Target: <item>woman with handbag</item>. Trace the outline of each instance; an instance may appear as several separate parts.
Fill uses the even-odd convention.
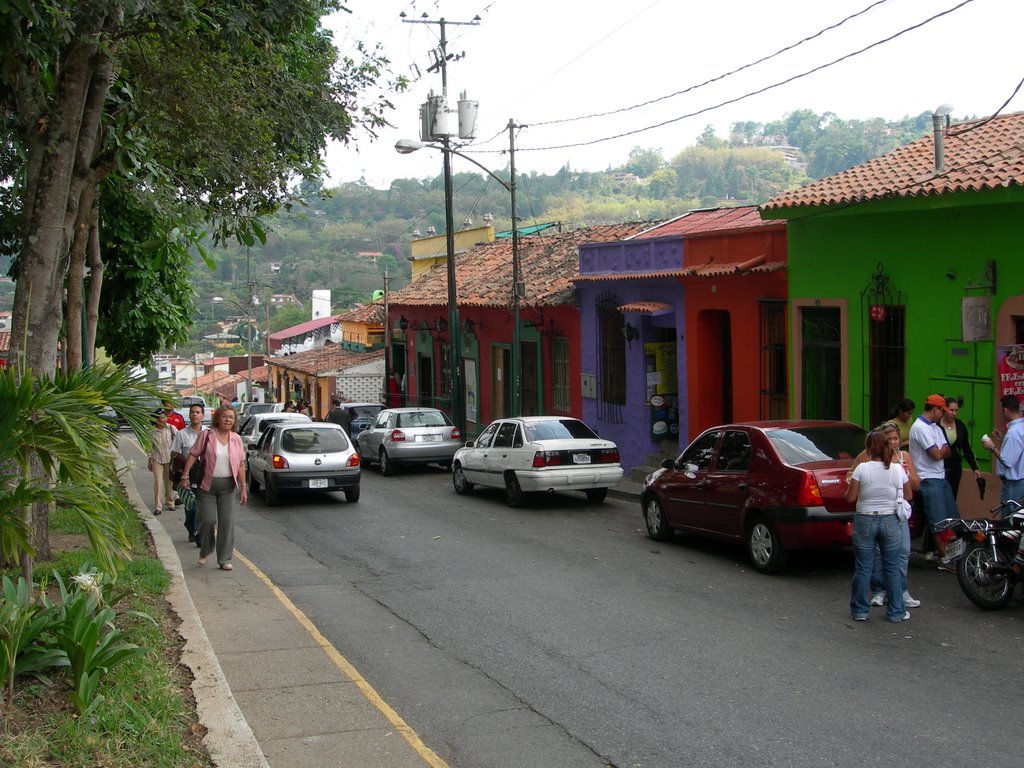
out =
[[[204,432],[191,448],[184,469],[181,487],[188,488],[192,485],[189,476],[195,462],[201,461],[203,466],[202,482],[196,492],[199,510],[198,536],[200,544],[199,566],[205,565],[215,547],[217,561],[221,570],[232,571],[234,492],[238,488],[240,504],[247,504],[247,489],[245,480],[244,451],[240,436],[233,430],[237,416],[231,405],[222,405],[212,414],[211,429]]]
[[[850,611],[853,621],[866,621],[870,610],[869,589],[877,545],[881,555],[884,579],[889,599],[886,607],[887,619],[891,622],[907,621],[911,614],[905,609],[899,561],[902,533],[901,513],[903,500],[912,498],[913,492],[908,474],[894,458],[894,449],[888,437],[879,429],[868,433],[865,445],[868,460],[855,465],[845,500],[857,503],[853,524],[853,544],[855,556],[855,572],[851,585]]]

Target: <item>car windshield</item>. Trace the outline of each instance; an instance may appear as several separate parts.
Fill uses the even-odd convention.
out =
[[[559,419],[528,423],[525,426],[527,438],[530,442],[548,440],[571,439],[597,439],[598,437],[587,425],[577,419]]]
[[[343,430],[339,429],[310,428],[289,429],[284,432],[281,440],[282,450],[292,453],[320,453],[339,452],[347,450],[349,445]]]
[[[372,420],[379,412],[382,409],[381,406],[347,406],[352,420]]]
[[[425,427],[431,427],[444,426],[452,424],[443,413],[438,411],[420,411],[416,412],[399,413],[396,426],[400,428]]]
[[[245,410],[247,415],[253,415],[259,413],[273,412],[275,407],[275,403],[251,403],[246,406]]]
[[[836,426],[834,427],[798,427],[768,431],[767,436],[786,463],[792,465],[834,460],[851,459],[858,455],[864,448],[865,432],[862,428],[854,426]]]

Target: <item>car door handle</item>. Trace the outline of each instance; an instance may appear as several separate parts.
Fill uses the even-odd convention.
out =
[[[744,482],[745,483],[738,483],[737,488],[744,491],[748,489],[748,484]]]
[[[707,486],[707,481],[702,480],[695,485],[695,488],[702,490],[706,488]]]

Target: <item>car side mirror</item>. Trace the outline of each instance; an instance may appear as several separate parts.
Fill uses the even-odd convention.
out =
[[[663,469],[672,470],[676,470],[676,464],[674,459],[664,459],[660,465]]]
[[[468,441],[465,443],[465,447],[470,448],[474,447],[474,441]]]

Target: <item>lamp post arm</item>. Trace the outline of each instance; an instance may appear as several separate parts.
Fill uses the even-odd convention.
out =
[[[457,150],[451,149],[441,149],[441,151],[446,151],[456,155],[465,160],[475,165],[486,173],[504,187],[509,192],[513,192],[513,185],[503,180],[485,166],[470,156]]]

